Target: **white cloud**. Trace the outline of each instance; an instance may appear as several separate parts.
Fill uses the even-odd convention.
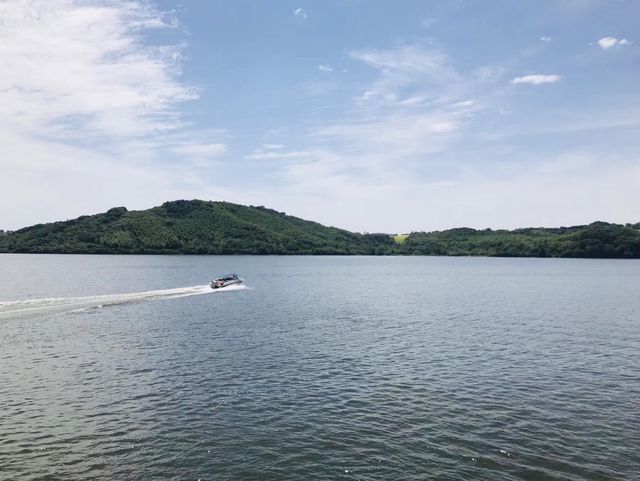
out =
[[[549,42],[553,39],[552,38],[547,36],[543,36],[539,38],[540,41],[545,42]]]
[[[258,150],[245,158],[253,160],[280,160],[277,174],[289,191],[310,192],[322,192],[322,185],[331,186],[331,192],[326,194],[336,197],[349,197],[365,195],[363,186],[375,186],[398,178],[399,186],[413,176],[416,169],[434,155],[445,151],[460,138],[460,133],[483,107],[482,98],[492,94],[501,77],[496,69],[484,68],[465,73],[458,71],[446,55],[427,46],[414,44],[384,49],[366,49],[349,52],[351,58],[372,68],[372,79],[346,108],[348,114],[340,119],[312,127],[301,141],[309,147],[303,150],[283,152]]]
[[[0,162],[0,219],[11,228],[108,208],[113,203],[138,205],[186,194],[187,186],[201,185],[201,181],[191,168],[196,168],[197,161],[221,155],[226,150],[223,143],[202,141],[202,133],[193,131],[180,115],[181,104],[199,97],[196,89],[180,80],[182,43],[162,45],[146,40],[153,31],[173,29],[179,24],[173,16],[160,11],[145,1],[93,0],[6,0],[1,2],[0,81],[0,131],[2,135]]]
[[[325,64],[321,64],[319,65],[318,66],[318,70],[326,72],[332,72],[333,70],[334,69],[330,66]]]
[[[590,222],[596,219],[623,221],[637,217],[637,207],[632,203],[640,177],[640,163],[606,159],[606,169],[598,154],[536,155],[510,146],[509,142],[481,138],[488,133],[508,129],[494,115],[514,89],[504,89],[505,72],[502,68],[484,67],[464,72],[445,54],[429,46],[413,44],[384,49],[364,49],[348,53],[353,60],[372,68],[372,76],[337,120],[312,127],[301,137],[296,137],[296,144],[306,146],[299,150],[276,152],[266,148],[248,156],[254,160],[273,160],[271,171],[276,187],[261,192],[260,202],[280,208],[299,216],[356,230],[399,232],[448,228],[462,225],[512,228],[533,225],[564,225]],[[515,126],[518,137],[530,132],[528,126]],[[517,82],[539,84],[540,78],[529,76]],[[542,76],[542,81],[559,81],[560,75]],[[420,206],[417,210],[402,208],[408,205]],[[520,162],[512,162],[513,154]]]
[[[448,122],[456,122],[449,105],[468,98],[470,91],[475,91],[477,82],[482,81],[476,73],[465,75],[455,69],[447,56],[438,50],[418,44],[410,44],[388,49],[368,49],[349,52],[351,58],[365,64],[377,71],[376,79],[366,87],[357,100],[358,106],[367,123],[372,116],[376,122],[383,123],[388,116],[392,125],[396,125],[397,119],[406,113],[423,115],[428,114],[430,118],[439,115]],[[385,129],[381,126],[383,138],[386,134]]]
[[[460,128],[458,120],[453,112],[440,111],[431,113],[391,113],[381,118],[371,119],[365,118],[358,121],[334,124],[319,128],[315,132],[316,136],[350,145],[352,149],[358,148],[367,153],[361,155],[362,160],[371,166],[377,160],[391,164],[402,157],[420,155],[441,151],[450,143],[450,135]]]
[[[614,37],[603,37],[597,41],[598,45],[604,50],[609,49],[617,45],[630,45],[632,42],[625,38],[621,39],[618,39]]]
[[[349,52],[352,60],[370,67],[371,78],[337,116],[337,120],[310,127],[303,139],[295,125],[284,131],[274,130],[261,141],[294,141],[296,148],[277,143],[265,144],[243,158],[258,161],[249,165],[258,172],[267,174],[270,184],[253,186],[240,174],[223,176],[230,187],[234,181],[243,188],[217,188],[218,169],[232,169],[228,163],[218,162],[227,152],[225,132],[196,132],[180,114],[181,103],[197,98],[198,91],[180,79],[183,44],[159,46],[147,38],[152,30],[175,28],[177,21],[144,1],[92,0],[0,0],[1,35],[0,54],[0,228],[10,228],[101,211],[118,204],[141,209],[174,198],[213,198],[269,206],[315,220],[355,229],[399,231],[453,227],[459,225],[515,227],[524,224],[548,225],[587,222],[598,218],[623,221],[637,217],[636,195],[640,177],[639,161],[611,165],[611,159],[552,158],[550,163],[534,158],[513,175],[492,175],[490,162],[476,151],[481,125],[504,127],[486,114],[497,110],[496,97],[506,94],[504,72],[497,68],[461,69],[443,52],[418,44]],[[512,79],[513,83],[546,83],[535,79],[560,76],[531,75]],[[486,147],[493,154],[505,145]],[[420,209],[406,209],[406,205],[419,205]],[[307,18],[301,8],[298,17]],[[631,43],[621,38],[619,45]],[[216,162],[216,169],[205,168]]]
[[[507,176],[494,176],[481,172],[446,180],[425,180],[409,175],[372,179],[353,176],[340,168],[344,158],[320,151],[306,162],[287,164],[282,175],[287,189],[260,193],[265,204],[308,219],[360,231],[404,232],[414,230],[430,230],[466,226],[477,228],[513,228],[535,226],[557,226],[590,223],[597,219],[614,222],[626,222],[637,218],[638,211],[635,200],[640,179],[640,161],[614,164],[604,171],[599,157],[570,152],[545,160],[536,168],[536,162],[529,162]],[[397,165],[396,170],[402,172],[405,166]],[[417,206],[409,210],[405,206]]]
[[[475,117],[490,121],[489,132],[499,124],[486,114],[497,111],[504,96],[513,95],[512,89],[504,89],[504,70],[491,66],[463,72],[444,54],[427,46],[402,45],[387,49],[368,49],[351,52],[349,57],[374,69],[372,77],[338,120],[311,128],[306,138],[295,140],[308,148],[289,152],[254,152],[253,159],[279,161],[275,178],[281,182],[279,193],[263,193],[265,201],[275,206],[284,204],[293,214],[330,224],[360,230],[398,232],[415,229],[438,229],[464,225],[476,227],[519,227],[529,225],[561,225],[590,222],[598,218],[615,221],[633,219],[638,207],[629,207],[640,178],[640,164],[631,162],[603,167],[599,155],[537,156],[520,151],[518,156],[527,156],[527,161],[499,163],[511,157],[508,144],[479,139],[485,131]],[[559,81],[560,76],[523,77],[515,83],[539,83]],[[407,205],[421,206],[418,210],[399,208]],[[620,188],[611,193],[612,184]],[[605,197],[606,209],[600,205]]]
[[[170,199],[190,198],[205,194],[206,188],[199,179],[194,178],[191,170],[180,168],[163,168],[152,162],[138,159],[134,162],[128,157],[119,159],[92,149],[32,138],[27,141],[14,135],[2,134],[0,140],[2,151],[2,168],[0,178],[0,217],[4,228],[14,229],[40,222],[72,218],[81,215],[102,212],[116,205],[125,205],[130,208],[147,208]]]
[[[323,134],[341,131],[355,136],[364,143],[388,143],[388,154],[395,159],[398,152],[418,151],[423,148],[431,152],[442,140],[439,136],[456,131],[480,106],[472,97],[483,94],[484,86],[494,84],[497,76],[492,69],[486,68],[466,73],[457,70],[446,55],[435,49],[417,44],[410,44],[388,49],[369,49],[349,52],[352,58],[377,70],[376,79],[367,87],[356,101],[361,117],[350,122],[326,127],[320,130]]]
[[[70,0],[32,1],[8,1],[0,4],[0,16],[3,20],[3,40],[0,52],[3,68],[0,84],[3,108],[1,113],[14,127],[44,133],[48,129],[59,135],[63,133],[70,136],[129,136],[174,129],[181,125],[172,108],[178,103],[198,97],[196,90],[177,81],[181,45],[153,46],[143,43],[142,33],[147,29],[170,28],[175,23],[166,21],[166,16],[145,3],[131,2],[120,4],[116,2],[75,2]]]
[[[458,80],[461,76],[451,67],[448,57],[441,52],[416,44],[410,44],[390,49],[376,49],[356,50],[349,53],[351,57],[383,72],[397,77],[402,76],[402,81],[408,81],[412,77],[419,74],[431,80],[437,80],[440,84],[453,80]]]
[[[547,75],[535,74],[533,75],[528,75],[516,77],[511,80],[511,84],[529,84],[536,85],[556,83],[561,79],[561,75]]]
[[[301,8],[298,8],[293,11],[293,14],[297,17],[305,19],[307,18],[307,14],[306,11]]]

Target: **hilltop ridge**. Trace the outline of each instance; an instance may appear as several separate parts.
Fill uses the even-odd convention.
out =
[[[551,228],[527,228],[512,230],[473,229],[465,227],[436,232],[413,232],[407,235],[393,236],[389,234],[360,234],[302,219],[261,206],[247,206],[220,201],[176,200],[146,210],[130,211],[125,207],[114,207],[106,212],[70,220],[31,226],[0,236],[0,252],[31,253],[140,254],[258,254],[409,255],[464,255],[526,257],[575,257],[640,258],[640,223],[623,225],[600,222],[579,226]]]
[[[115,207],[103,213],[65,221],[36,225],[18,230],[0,238],[0,252],[135,254],[378,254],[377,245],[393,247],[393,241],[387,236],[358,234],[308,221],[260,206],[245,206],[231,203],[196,200],[176,200],[146,210],[130,211],[123,207]]]

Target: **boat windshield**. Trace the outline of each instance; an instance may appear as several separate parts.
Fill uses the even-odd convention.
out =
[[[224,280],[222,281],[229,280],[233,280],[238,279],[238,275],[236,274],[227,274],[225,275],[220,277],[216,280]]]

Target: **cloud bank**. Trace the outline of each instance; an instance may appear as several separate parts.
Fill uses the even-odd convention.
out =
[[[75,2],[68,0],[3,1],[0,5],[3,35],[0,52],[3,68],[0,84],[3,108],[1,114],[7,127],[29,134],[46,134],[50,132],[57,135],[105,137],[142,135],[176,129],[181,125],[173,108],[179,103],[197,98],[197,91],[178,81],[182,46],[178,45],[154,46],[143,43],[146,31],[175,27],[174,20],[145,3]]]
[[[161,159],[173,155],[179,162],[200,163],[223,155],[226,148],[217,138],[220,133],[195,132],[180,115],[181,104],[198,98],[198,90],[180,80],[183,43],[159,45],[148,40],[156,32],[173,30],[178,24],[174,17],[140,1],[9,0],[0,2],[2,38],[0,42],[0,105],[0,137],[2,146],[0,188],[5,199],[13,199],[11,207],[6,200],[0,208],[3,227],[27,225],[44,219],[61,218],[109,207],[113,202],[145,205],[160,192],[178,194],[192,181],[170,165],[157,164]],[[32,212],[31,218],[19,212]]]
[[[633,130],[639,124],[635,97],[627,92],[623,104],[589,105],[579,100],[579,110],[571,105],[572,89],[581,78],[574,63],[551,63],[537,49],[537,59],[528,53],[486,64],[460,50],[426,39],[404,42],[383,37],[355,48],[318,50],[311,70],[306,62],[301,69],[308,78],[294,80],[282,74],[268,87],[255,82],[250,102],[242,102],[230,121],[243,122],[250,109],[245,104],[278,106],[269,112],[270,124],[233,132],[193,121],[185,114],[202,92],[183,78],[181,70],[188,47],[176,17],[143,0],[0,0],[0,151],[0,228],[8,229],[101,211],[118,204],[143,209],[176,198],[203,198],[269,206],[324,223],[357,230],[403,231],[469,225],[475,227],[510,227],[591,222],[596,219],[624,221],[635,220],[640,167]],[[609,70],[588,87],[594,98],[617,101],[598,86],[616,81]],[[304,19],[307,13],[299,9],[278,18],[290,28],[293,16]],[[600,48],[607,50],[632,42],[611,37]],[[559,66],[559,73],[515,75]],[[235,84],[231,96],[244,97],[248,90]],[[297,37],[311,25],[300,21],[294,30]],[[312,85],[317,85],[296,96],[296,85]],[[216,82],[235,78],[216,71]],[[628,61],[628,56],[613,56],[608,62]],[[300,67],[299,57],[292,57],[290,66]],[[607,130],[607,136],[593,136],[591,132]],[[536,87],[563,82],[553,88]]]

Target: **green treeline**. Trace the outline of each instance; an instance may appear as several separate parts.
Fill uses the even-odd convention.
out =
[[[461,228],[438,232],[424,233],[412,233],[405,241],[403,246],[409,254],[430,255],[524,257],[563,257],[586,258],[640,258],[640,224],[626,226],[601,222],[596,222],[589,225],[557,228],[527,228],[510,231],[502,230],[478,230],[467,228]]]
[[[180,200],[142,211],[129,211],[123,207],[114,208],[104,213],[66,221],[32,226],[0,236],[0,252],[47,253],[156,254],[238,254],[437,255],[472,255],[491,256],[640,258],[640,224],[626,226],[599,222],[584,226],[561,228],[530,228],[511,231],[462,228],[430,233],[415,232],[396,241],[393,236],[386,234],[360,234],[304,220],[262,207],[244,206],[225,202],[189,201]]]
[[[0,238],[0,252],[163,254],[347,254],[378,253],[376,248],[387,244],[389,252],[395,245],[389,236],[362,235],[304,220],[262,207],[250,207],[224,202],[186,201],[180,200],[142,211],[129,211],[124,207],[113,208],[104,213],[61,222],[37,225],[19,230]]]

